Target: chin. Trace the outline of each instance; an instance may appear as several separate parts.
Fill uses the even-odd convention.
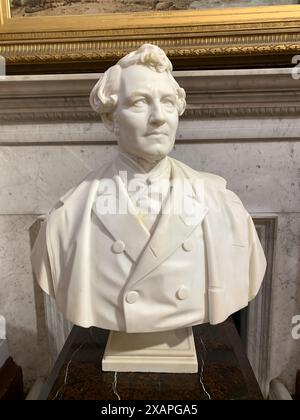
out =
[[[150,156],[152,155],[154,157],[163,157],[169,154],[173,147],[173,145],[171,146],[162,145],[158,145],[152,148],[148,148],[150,149],[148,150],[143,151]]]
[[[169,153],[166,149],[165,151],[159,150],[155,150],[157,151],[144,151],[143,156],[140,157],[143,157],[144,159],[153,160],[158,160],[163,158]]]

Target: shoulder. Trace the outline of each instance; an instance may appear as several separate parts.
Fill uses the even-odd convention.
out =
[[[195,184],[199,181],[204,182],[205,188],[205,193],[207,198],[210,202],[212,206],[216,205],[216,210],[220,206],[227,208],[240,208],[243,212],[245,209],[241,200],[236,193],[227,188],[227,181],[222,177],[218,175],[212,173],[197,171],[193,169],[187,165],[175,159],[171,159],[171,163],[181,170],[184,176],[188,178]]]
[[[56,203],[52,208],[49,213],[52,214],[57,210],[63,207],[67,207],[70,203],[73,204],[75,200],[77,204],[84,203],[87,198],[93,190],[95,185],[98,185],[99,181],[109,175],[108,173],[112,165],[112,162],[108,162],[99,168],[91,172],[82,180],[75,186],[70,189],[63,195],[59,199]]]
[[[218,189],[226,189],[226,184],[227,184],[226,180],[222,177],[216,174],[205,172],[195,170],[187,165],[175,159],[171,158],[170,159],[172,164],[178,167],[182,170],[186,177],[190,178],[192,180],[200,180],[204,181],[207,186]]]

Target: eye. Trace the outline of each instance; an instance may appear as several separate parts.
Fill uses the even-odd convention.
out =
[[[176,104],[175,99],[171,98],[163,98],[162,100],[162,104],[164,105],[166,109],[171,110],[173,110],[175,108]]]
[[[136,107],[140,107],[146,105],[147,103],[147,102],[146,98],[140,98],[136,100],[135,99],[132,103],[132,106]]]

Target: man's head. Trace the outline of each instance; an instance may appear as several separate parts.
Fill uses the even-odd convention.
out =
[[[130,154],[149,161],[156,161],[168,154],[173,149],[178,122],[178,117],[184,112],[186,104],[185,99],[185,92],[177,83],[172,75],[172,65],[166,55],[159,47],[149,44],[144,44],[137,50],[126,55],[115,65],[107,70],[92,90],[90,97],[90,102],[93,109],[101,115],[103,121],[108,129],[116,133],[120,148]]]

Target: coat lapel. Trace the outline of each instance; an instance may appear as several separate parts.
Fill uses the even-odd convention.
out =
[[[193,187],[192,182],[181,173],[176,164],[172,163],[171,172],[171,189],[169,195],[162,208],[162,214],[155,230],[149,242],[140,258],[136,267],[128,283],[128,287],[132,287],[136,283],[141,280],[172,254],[191,234],[202,221],[208,210],[204,202],[203,194],[199,196]]]
[[[112,179],[104,179],[99,181],[96,199],[93,206],[93,210],[96,215],[115,240],[122,240],[125,245],[125,252],[135,263],[144,249],[150,237],[150,233],[145,228],[142,222],[140,221],[123,183],[118,175],[114,175]]]
[[[97,197],[93,206],[93,211],[98,218],[115,240],[122,240],[125,244],[125,252],[135,264],[127,286],[130,287],[142,279],[172,254],[191,234],[202,221],[207,213],[207,208],[204,201],[204,194],[199,194],[193,183],[181,170],[174,160],[170,159],[171,167],[171,186],[169,195],[163,205],[159,221],[152,237],[135,213],[135,209],[129,197],[125,187],[119,176],[115,174],[112,178],[100,179],[97,190]]]

